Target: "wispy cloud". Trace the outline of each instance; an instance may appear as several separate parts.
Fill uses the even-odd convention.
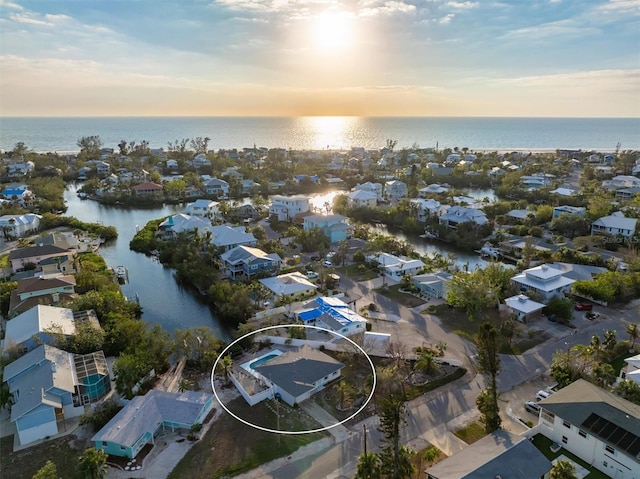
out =
[[[522,28],[506,32],[501,37],[506,39],[523,38],[531,40],[536,39],[544,39],[555,36],[565,36],[569,35],[580,36],[586,36],[600,31],[595,27],[587,27],[577,23],[573,20],[561,20]]]
[[[456,9],[470,9],[475,7],[478,6],[478,2],[466,1],[447,1],[446,6]]]
[[[377,2],[365,2],[365,6],[360,10],[360,16],[364,16],[387,15],[397,13],[403,13],[414,12],[417,6],[400,1],[390,0],[389,1]]]
[[[0,0],[0,7],[2,7],[17,10],[23,10],[24,8],[20,5],[10,1],[6,0]]]

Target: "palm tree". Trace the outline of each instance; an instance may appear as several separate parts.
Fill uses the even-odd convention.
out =
[[[222,372],[225,378],[226,383],[228,384],[230,380],[230,374],[232,369],[233,363],[232,359],[230,355],[225,355],[219,362],[218,367]]]
[[[552,468],[550,472],[550,479],[577,479],[575,466],[571,462],[564,460],[559,460]]]
[[[626,331],[630,338],[631,342],[631,349],[634,349],[636,340],[640,337],[640,328],[639,328],[637,323],[631,323],[626,326]]]
[[[439,369],[438,363],[436,362],[435,357],[431,352],[427,350],[422,350],[419,355],[413,368],[425,374],[430,376],[437,373]]]
[[[190,390],[191,386],[191,383],[186,379],[182,379],[179,384],[178,387],[178,391],[181,393],[187,390]]]
[[[378,455],[372,452],[366,452],[359,456],[356,473],[353,479],[381,479],[382,476],[380,466],[380,459]]]
[[[104,451],[93,448],[88,448],[79,460],[79,468],[84,478],[89,479],[104,479],[108,468],[106,464],[107,459],[107,455]]]

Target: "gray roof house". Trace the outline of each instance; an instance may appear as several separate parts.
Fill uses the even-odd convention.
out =
[[[213,395],[208,393],[191,391],[186,391],[179,393],[153,390],[142,396],[136,396],[122,409],[99,431],[90,439],[95,443],[95,447],[111,455],[134,458],[146,444],[153,444],[156,436],[160,430],[188,430],[195,424],[202,424],[213,405]]]
[[[502,430],[497,430],[465,448],[460,452],[439,462],[425,471],[427,479],[492,479],[501,477],[507,479],[542,479],[551,470],[552,464],[527,438]]]
[[[584,380],[580,379],[539,402],[541,409],[538,423],[527,435],[540,433],[560,445],[565,449],[610,477],[625,479],[637,478],[640,470],[640,406],[633,403]]]
[[[591,226],[591,234],[602,233],[615,236],[620,235],[626,237],[630,237],[634,235],[636,230],[637,222],[637,218],[626,218],[622,212],[616,212],[608,216],[602,217],[594,221]]]
[[[261,272],[274,272],[278,270],[282,261],[280,257],[275,253],[268,254],[260,249],[247,246],[238,246],[223,253],[220,257],[223,262],[227,277],[234,279],[241,277],[252,277]]]
[[[326,354],[305,344],[296,351],[288,351],[254,368],[256,372],[272,384],[276,394],[280,394],[281,398],[290,405],[302,402],[316,392],[324,388],[326,384],[338,378],[344,365]]]
[[[48,345],[42,345],[4,367],[4,379],[7,383],[14,402],[12,407],[10,420],[15,423],[20,444],[24,445],[56,435],[60,432],[58,422],[68,418],[77,417],[85,412],[77,395],[77,379],[73,354]]]

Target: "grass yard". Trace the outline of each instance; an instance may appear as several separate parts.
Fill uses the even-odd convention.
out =
[[[423,479],[425,470],[446,458],[447,456],[433,445],[429,445],[429,446],[417,452],[412,461],[415,468],[415,473],[412,477],[412,479]]]
[[[379,288],[375,290],[378,293],[388,297],[393,300],[406,307],[411,308],[419,306],[425,303],[426,301],[413,295],[401,292],[400,291],[400,286],[401,285],[397,284],[386,288]]]
[[[43,467],[48,459],[56,464],[58,475],[61,479],[77,479],[78,460],[83,453],[85,449],[93,445],[87,441],[77,440],[74,435],[70,435],[42,443],[14,453],[13,448],[14,436],[3,437],[0,441],[0,468],[2,477],[16,479],[31,479],[38,470]]]
[[[487,435],[482,425],[476,422],[474,422],[459,430],[453,432],[454,435],[468,444],[471,444],[477,441]]]
[[[485,320],[490,322],[499,329],[502,320],[497,309],[492,308],[487,310],[484,317],[474,320],[470,320],[467,316],[465,312],[454,308],[450,308],[446,303],[433,307],[433,314],[441,318],[443,326],[462,337],[470,341],[475,343],[477,333],[480,326]],[[529,333],[525,331],[520,337],[514,337],[511,342],[511,346],[507,344],[506,339],[501,336],[503,343],[499,353],[508,354],[521,354],[531,348],[545,341],[549,336],[546,332],[539,330]]]
[[[367,267],[366,265],[358,264],[351,264],[335,268],[337,272],[345,275],[357,282],[371,280],[376,278],[379,276],[377,271]]]
[[[193,446],[170,474],[169,479],[194,478],[194,471],[198,471],[198,477],[221,478],[242,473],[277,458],[289,455],[299,448],[323,437],[327,433],[321,433],[294,435],[277,435],[265,432],[246,425],[227,414],[223,414],[212,426],[205,436]],[[276,429],[275,415],[264,405],[248,406],[241,397],[226,405],[235,412],[242,410],[242,418],[250,422],[262,421],[268,423],[270,428]],[[264,418],[269,417],[271,422]],[[320,427],[316,422],[315,427]]]
[[[552,460],[562,455],[566,456],[586,469],[591,472],[583,479],[610,479],[607,475],[590,466],[585,462],[563,448],[554,453],[550,449],[552,441],[546,437],[540,434],[538,434],[533,437],[533,444],[544,454],[547,459]]]

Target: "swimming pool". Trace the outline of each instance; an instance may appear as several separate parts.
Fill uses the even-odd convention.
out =
[[[273,359],[274,358],[279,356],[279,354],[272,353],[272,354],[267,355],[256,360],[250,363],[249,366],[251,369],[255,369],[256,367],[261,365]]]

